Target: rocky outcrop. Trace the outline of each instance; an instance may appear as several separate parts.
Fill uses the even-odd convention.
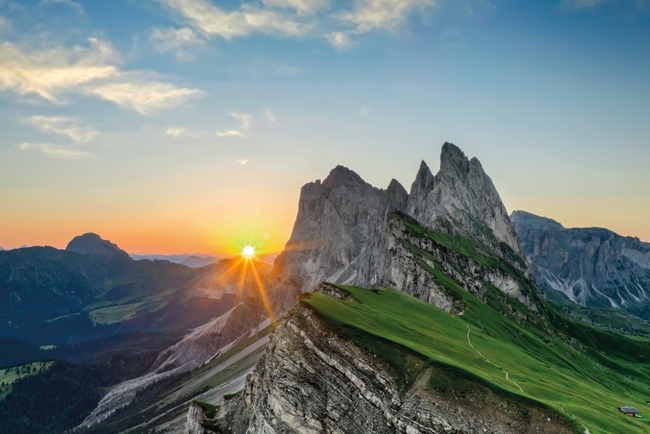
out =
[[[647,307],[650,302],[650,243],[643,243],[637,238],[619,236],[610,230],[599,228],[580,228],[568,229],[553,220],[522,211],[514,211],[511,217],[512,223],[522,241],[522,247],[538,282],[549,289],[561,292],[570,300],[586,306],[622,308],[645,317],[650,318]]]
[[[358,275],[360,258],[365,255],[371,244],[371,238],[381,202],[386,192],[376,188],[365,182],[354,172],[342,166],[337,166],[322,183],[318,180],[303,186],[300,197],[297,218],[290,239],[287,243],[283,252],[276,260],[274,266],[276,273],[281,273],[285,281],[295,280],[305,291],[325,280],[333,280],[343,282],[357,282],[362,278]]]
[[[187,418],[187,423],[186,428],[184,434],[205,434],[205,429],[203,426],[203,421],[206,417],[203,408],[195,402],[192,402],[189,408]]]
[[[466,290],[483,301],[486,293],[486,283],[498,288],[506,294],[520,301],[536,312],[538,307],[531,294],[531,283],[519,269],[504,260],[499,266],[489,265],[479,259],[491,253],[488,248],[475,251],[475,257],[464,254],[429,237],[407,228],[409,217],[394,213],[388,216],[388,243],[387,248],[390,253],[382,269],[378,271],[382,284],[393,287],[451,313],[458,314],[466,309],[459,297],[448,290],[444,284],[438,281],[436,274],[441,273],[450,276]],[[457,242],[466,242],[467,239],[460,238]]]
[[[472,237],[496,251],[501,250],[499,243],[504,243],[517,254],[522,254],[518,239],[510,223],[507,212],[494,185],[489,177],[484,171],[480,162],[474,157],[470,161],[459,148],[450,143],[445,143],[442,148],[439,172],[433,178],[427,166],[423,163],[411,189],[407,212],[424,226],[455,232],[459,232]]]
[[[425,162],[422,163],[409,193],[394,179],[385,191],[365,183],[355,172],[341,166],[336,167],[323,182],[318,181],[305,185],[301,192],[298,214],[291,237],[284,251],[276,260],[274,271],[286,283],[294,283],[304,291],[312,290],[319,282],[328,281],[365,287],[390,285],[428,301],[454,313],[453,301],[446,299],[437,289],[435,279],[417,262],[410,259],[405,249],[401,248],[403,233],[391,219],[391,215],[396,212],[408,214],[424,227],[451,235],[467,238],[488,248],[524,276],[528,276],[528,269],[521,257],[521,249],[503,204],[492,182],[476,158],[470,160],[454,144],[446,143],[442,147],[440,171],[434,176]],[[514,279],[494,279],[489,282],[530,306],[529,298]]]
[[[574,433],[571,424],[548,409],[530,404],[523,405],[478,383],[467,393],[434,390],[430,385],[430,378],[436,371],[436,367],[427,365],[415,355],[406,355],[411,370],[420,373],[411,381],[406,381],[382,358],[332,332],[309,307],[298,304],[272,334],[267,353],[249,379],[242,393],[222,408],[221,415],[234,434],[255,433],[378,433],[457,433],[498,432],[503,434],[546,433]]]

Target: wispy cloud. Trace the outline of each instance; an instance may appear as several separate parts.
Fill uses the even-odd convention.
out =
[[[151,77],[153,73],[146,71],[123,71],[120,66],[121,62],[120,56],[109,43],[93,38],[89,38],[89,47],[76,46],[72,48],[58,47],[41,50],[27,51],[12,43],[7,42],[0,44],[0,90],[11,91],[20,95],[35,95],[54,103],[62,104],[61,95],[68,93],[73,93],[91,96],[112,102],[123,108],[134,110],[142,114],[150,114],[156,111],[176,107],[193,98],[203,96],[203,92],[197,89],[183,87]]]
[[[160,28],[153,29],[150,35],[150,39],[156,49],[160,52],[173,52],[179,60],[190,60],[193,56],[186,51],[188,47],[205,45],[205,40],[199,37],[190,27],[162,29]]]
[[[0,32],[8,29],[12,26],[11,25],[10,21],[6,18],[0,15]]]
[[[99,132],[90,127],[79,125],[78,120],[74,118],[67,117],[47,116],[31,116],[26,122],[44,132],[48,132],[69,138],[76,143],[86,143],[92,141],[97,138]]]
[[[95,158],[95,155],[85,151],[76,150],[64,147],[60,145],[47,143],[37,144],[25,142],[17,146],[21,151],[36,150],[50,157],[54,158],[71,160],[75,160],[91,158]]]
[[[187,129],[180,127],[171,127],[167,129],[165,133],[173,137],[179,137],[187,133]]]
[[[340,18],[355,25],[355,33],[363,33],[378,29],[387,30],[392,30],[402,25],[410,14],[416,9],[434,5],[436,0],[357,0],[353,11],[341,14]]]
[[[370,113],[371,107],[368,105],[364,105],[360,107],[359,113],[362,115],[366,115]]]
[[[82,126],[78,120],[74,118],[61,116],[33,116],[25,120],[25,122],[41,131],[65,137],[71,140],[73,146],[48,143],[37,143],[25,142],[18,145],[18,148],[23,151],[31,150],[38,151],[50,157],[62,159],[76,159],[95,158],[96,156],[90,152],[78,150],[78,146],[84,144],[94,141],[99,135],[99,131],[87,126]]]
[[[566,9],[582,9],[598,7],[607,4],[617,4],[626,3],[634,5],[638,8],[642,8],[648,6],[650,2],[649,0],[563,0],[560,2],[560,6]]]
[[[219,130],[216,131],[216,135],[219,137],[246,137],[246,132],[251,128],[252,122],[253,117],[249,114],[232,111],[228,112],[231,117],[240,123],[239,127],[237,129]]]
[[[228,113],[230,114],[230,116],[234,119],[240,121],[241,124],[240,127],[243,131],[249,130],[252,124],[252,117],[250,114],[242,113],[232,111]]]
[[[158,111],[180,106],[193,98],[203,96],[204,92],[197,89],[178,87],[171,83],[149,80],[140,77],[140,73],[135,72],[131,73],[124,73],[109,82],[97,85],[87,89],[87,93],[112,102],[123,108],[130,109],[142,114],[147,115]]]
[[[272,8],[294,9],[300,14],[311,14],[321,9],[327,8],[329,5],[329,1],[325,0],[262,0],[263,5]]]
[[[267,124],[273,125],[274,124],[278,121],[277,120],[274,114],[270,108],[266,108],[264,114],[264,119],[266,120]]]
[[[69,7],[77,12],[77,13],[82,14],[84,13],[84,10],[81,4],[78,3],[71,0],[41,0],[42,5],[43,4],[60,4]]]
[[[228,40],[256,33],[274,34],[297,38],[314,37],[323,37],[334,47],[339,50],[348,50],[355,45],[354,36],[374,31],[393,31],[405,24],[410,16],[429,7],[436,5],[439,0],[355,0],[347,3],[353,6],[346,10],[334,10],[329,0],[261,0],[261,5],[252,1],[243,4],[232,10],[227,10],[214,4],[214,0],[156,0],[178,15],[184,24],[189,26],[196,32],[207,38],[218,36]],[[606,0],[572,0],[576,1],[608,1]]]
[[[309,25],[293,20],[290,16],[272,10],[260,8],[251,4],[243,4],[239,10],[228,12],[218,7],[206,0],[156,0],[160,3],[165,5],[177,13],[192,27],[207,37],[218,36],[228,40],[234,37],[245,36],[255,32],[293,36],[301,36],[309,30]]]
[[[175,138],[184,137],[189,137],[194,138],[198,137],[203,133],[189,130],[183,127],[169,127],[165,132],[165,134]]]
[[[246,165],[249,161],[248,159],[240,159],[235,161],[237,162],[237,163],[242,165]]]
[[[344,12],[340,12],[335,15],[343,24],[351,28],[330,33],[325,35],[331,45],[340,50],[346,50],[355,45],[351,35],[359,35],[374,31],[393,31],[404,25],[408,17],[416,11],[436,5],[436,0],[356,0],[354,9]]]
[[[344,51],[352,48],[355,44],[348,32],[331,32],[333,33],[326,34],[325,37],[329,42],[332,46],[339,50]]]
[[[240,131],[234,130],[218,130],[216,133],[217,137],[246,137],[246,134]]]

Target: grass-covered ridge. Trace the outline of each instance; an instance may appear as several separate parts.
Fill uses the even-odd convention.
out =
[[[339,287],[350,293],[356,301],[342,301],[313,292],[301,301],[313,308],[333,329],[379,355],[386,355],[386,346],[403,347],[420,355],[438,365],[446,365],[463,371],[482,380],[492,388],[539,402],[588,427],[591,434],[630,433],[646,433],[650,431],[650,418],[635,419],[624,416],[616,410],[617,406],[630,405],[645,410],[645,401],[650,398],[650,366],[620,355],[621,349],[628,345],[631,352],[639,348],[639,343],[650,348],[650,342],[633,341],[624,337],[612,336],[620,339],[615,354],[604,354],[583,344],[569,346],[561,336],[523,327],[506,315],[500,313],[469,294],[465,292],[465,301],[469,307],[464,315],[455,316],[393,289],[371,290],[343,286]]]

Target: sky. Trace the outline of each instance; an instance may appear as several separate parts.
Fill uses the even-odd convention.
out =
[[[132,253],[234,253],[250,242],[266,252],[279,252],[290,236],[302,184],[325,177],[335,165],[345,165],[375,186],[385,188],[393,177],[409,189],[422,159],[437,171],[440,148],[445,141],[453,142],[469,156],[476,156],[496,185],[508,210],[521,209],[558,220],[567,227],[603,227],[650,242],[650,0],[555,0],[551,1],[483,0],[110,0],[0,0],[0,245],[6,249],[29,245],[50,245],[61,249],[76,235],[92,231]]]

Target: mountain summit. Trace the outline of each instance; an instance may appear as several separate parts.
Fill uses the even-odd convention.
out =
[[[319,180],[305,185],[301,191],[297,216],[293,231],[284,251],[276,260],[275,269],[283,281],[297,283],[302,291],[312,290],[318,283],[325,281],[369,287],[374,286],[392,286],[447,310],[454,311],[453,302],[436,291],[436,284],[423,274],[421,264],[416,264],[409,249],[422,248],[416,234],[406,230],[409,218],[428,230],[489,248],[511,267],[524,276],[529,275],[517,237],[512,227],[506,210],[492,182],[476,158],[469,160],[458,147],[446,142],[441,151],[439,172],[434,176],[423,160],[408,193],[398,181],[392,180],[387,189],[379,189],[367,183],[357,173],[338,165],[323,182]],[[501,276],[491,275],[486,281],[529,305],[530,299],[520,292],[520,284],[506,275]]]
[[[84,255],[93,255],[106,257],[123,256],[128,257],[128,253],[121,249],[115,244],[103,239],[98,235],[94,233],[87,233],[73,238],[68,244],[65,251],[77,253]]]

